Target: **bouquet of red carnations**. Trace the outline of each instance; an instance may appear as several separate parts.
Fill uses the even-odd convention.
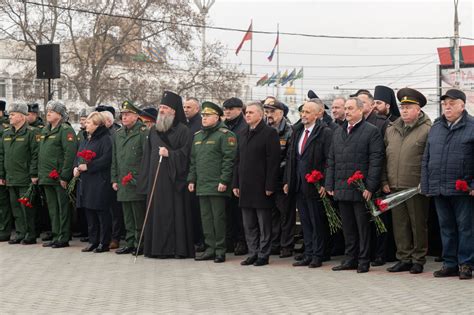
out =
[[[130,172],[122,178],[121,182],[122,186],[126,186],[129,183],[133,185],[137,184],[136,183],[136,181],[131,172]]]
[[[384,224],[381,219],[377,216],[377,212],[379,212],[379,208],[375,204],[373,200],[365,200],[366,207],[369,211],[374,221],[377,231],[380,234],[388,231],[387,230]],[[357,170],[353,175],[349,177],[347,181],[348,185],[354,184],[361,192],[365,191],[366,189],[365,183],[363,182],[364,176],[360,170]]]
[[[332,234],[336,233],[338,230],[342,228],[342,224],[330,199],[326,196],[321,198],[325,209],[326,215],[328,219],[330,232]],[[305,175],[305,178],[307,182],[315,185],[318,192],[318,194],[321,187],[320,181],[325,177],[321,172],[317,170],[313,170],[312,172]]]
[[[411,188],[394,193],[382,197],[375,200],[375,204],[379,210],[374,213],[375,217],[389,210],[406,201],[416,195],[420,193],[420,186]]]
[[[31,183],[28,188],[26,192],[21,197],[16,200],[23,205],[28,208],[33,208],[32,200],[34,196],[34,185],[35,184]]]
[[[91,150],[82,150],[77,153],[77,157],[81,158],[80,159],[80,163],[78,164],[87,164],[91,162],[96,156],[95,152]],[[75,202],[75,187],[78,180],[80,180],[79,177],[73,177],[71,181],[69,183],[67,187],[67,193],[70,199],[74,204]]]

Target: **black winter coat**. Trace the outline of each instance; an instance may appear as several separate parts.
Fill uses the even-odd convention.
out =
[[[239,141],[233,179],[233,188],[240,188],[239,206],[242,208],[273,208],[274,204],[273,196],[266,196],[265,190],[275,192],[277,189],[277,184],[279,168],[280,147],[278,134],[276,130],[268,125],[262,120],[253,130],[247,127],[247,131],[241,133]]]
[[[91,160],[87,165],[87,171],[81,173],[80,179],[77,183],[76,199],[76,207],[99,210],[105,210],[109,209],[112,199],[113,191],[111,185],[112,141],[110,131],[104,126],[99,126],[89,140],[84,133],[84,140],[80,141],[78,152],[85,150],[90,150],[96,153],[96,157]],[[80,158],[76,157],[74,164],[75,167],[85,162]]]
[[[433,196],[438,196],[467,195],[467,193],[455,189],[456,180],[466,180],[472,190],[474,187],[474,117],[464,111],[461,120],[450,129],[444,116],[437,119],[430,130],[425,148],[422,164],[421,185],[421,192],[426,195]]]
[[[328,160],[328,167],[326,177],[326,190],[333,191],[335,200],[350,201],[363,201],[362,193],[353,185],[349,186],[346,181],[355,171],[360,170],[365,177],[364,181],[367,190],[373,193],[377,191],[380,185],[383,165],[385,156],[385,146],[380,131],[373,125],[363,119],[359,124],[355,125],[350,134],[347,134],[347,121],[342,127],[335,130]]]
[[[329,128],[325,122],[321,120],[317,120],[315,125],[311,133],[308,138],[305,148],[300,156],[298,149],[299,141],[304,130],[304,127],[301,123],[294,131],[290,142],[291,144],[288,150],[287,167],[285,171],[285,182],[288,186],[290,195],[301,191],[307,198],[319,198],[319,195],[314,184],[308,184],[304,176],[314,170],[318,170],[324,174],[327,166],[327,159],[329,154],[332,141],[333,131]],[[321,186],[324,186],[324,180],[321,181]]]
[[[241,133],[245,132],[248,128],[248,126],[244,118],[242,113],[234,119],[229,121],[228,119],[224,122],[226,125],[237,137],[239,139]]]

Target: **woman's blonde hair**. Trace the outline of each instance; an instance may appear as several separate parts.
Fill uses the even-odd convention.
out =
[[[87,120],[91,120],[94,124],[98,126],[105,125],[106,120],[104,116],[102,113],[95,111],[88,115]]]

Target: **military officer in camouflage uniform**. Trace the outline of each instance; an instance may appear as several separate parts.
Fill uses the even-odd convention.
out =
[[[5,185],[0,185],[0,242],[9,241],[13,223],[13,219],[10,206],[8,191]],[[0,99],[0,138],[2,137],[5,129],[9,128],[9,123],[8,119],[4,114],[6,107],[6,102]]]
[[[111,174],[112,187],[117,193],[117,200],[122,203],[126,235],[126,246],[117,249],[116,254],[122,254],[135,253],[136,249],[140,255],[143,249],[137,249],[145,214],[146,206],[146,195],[141,195],[136,193],[136,181],[138,174],[143,153],[143,147],[148,131],[147,127],[138,119],[141,111],[130,101],[124,101],[121,106],[122,128],[118,130],[115,134],[113,145],[112,165]]]
[[[188,188],[191,192],[195,190],[200,202],[201,217],[205,242],[207,248],[201,256],[194,258],[198,260],[213,260],[217,263],[225,262],[226,244],[226,198],[230,197],[233,167],[236,154],[237,142],[235,134],[230,131],[220,119],[223,114],[222,109],[216,104],[205,101],[202,105],[202,130],[195,133],[191,155],[191,161],[188,179]]]
[[[38,158],[38,165],[39,183],[43,188],[46,196],[52,228],[53,239],[49,242],[43,243],[43,247],[61,248],[69,246],[69,240],[71,236],[71,207],[67,193],[66,188],[73,175],[73,165],[77,149],[77,141],[75,133],[73,129],[66,121],[67,115],[66,107],[61,101],[49,101],[47,105],[47,114],[46,119],[48,124],[42,129]],[[56,179],[51,178],[50,173],[55,169],[60,176]]]
[[[14,103],[9,107],[10,115],[10,121],[11,127],[5,130],[0,145],[0,185],[5,185],[8,187],[11,207],[15,223],[16,236],[9,241],[9,244],[36,244],[35,209],[34,205],[30,207],[20,203],[18,199],[24,197],[29,189],[30,185],[38,183],[38,174],[37,163],[39,134],[36,128],[29,126],[26,119],[28,112],[27,104],[23,103]]]

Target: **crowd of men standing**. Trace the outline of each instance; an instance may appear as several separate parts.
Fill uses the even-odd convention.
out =
[[[189,98],[183,102],[179,95],[166,90],[159,105],[142,110],[129,100],[120,105],[121,127],[114,123],[115,109],[109,106],[99,106],[91,114],[81,113],[81,130],[77,135],[69,124],[65,105],[57,100],[47,103],[46,124],[41,121],[38,104],[13,103],[8,108],[9,118],[5,118],[6,103],[0,104],[1,127],[0,160],[0,240],[15,244],[36,244],[39,234],[50,229],[50,235],[44,235],[43,247],[60,248],[70,246],[72,217],[79,235],[89,244],[81,251],[99,253],[116,249],[115,253],[141,255],[152,258],[193,258],[198,261],[226,262],[226,254],[247,255],[240,265],[266,266],[272,254],[283,258],[295,255],[295,234],[303,234],[304,246],[292,266],[318,268],[333,255],[344,253],[346,258],[331,270],[355,270],[361,274],[396,258],[396,263],[388,268],[389,272],[422,273],[428,251],[429,196],[434,198],[442,244],[442,268],[434,273],[435,277],[457,276],[461,279],[471,279],[474,262],[474,118],[465,110],[466,96],[461,90],[452,89],[440,98],[443,114],[433,122],[422,110],[427,101],[423,94],[411,88],[401,88],[397,94],[386,86],[376,86],[373,94],[367,90],[359,90],[348,98],[338,97],[333,100],[331,108],[332,117],[326,112],[328,108],[313,91],[308,91],[308,100],[299,107],[300,119],[292,125],[287,117],[289,107],[274,97],[245,104],[233,96],[221,105]],[[389,232],[377,234],[365,203],[376,196],[400,191],[421,185],[421,193],[380,216]],[[342,220],[342,233],[330,234],[323,197],[329,197]],[[346,181],[356,171],[363,172],[365,185],[362,192]],[[314,169],[325,176],[318,189],[305,178]],[[460,180],[467,182],[467,187],[459,189],[455,183]],[[297,213],[303,230],[296,233]]]

